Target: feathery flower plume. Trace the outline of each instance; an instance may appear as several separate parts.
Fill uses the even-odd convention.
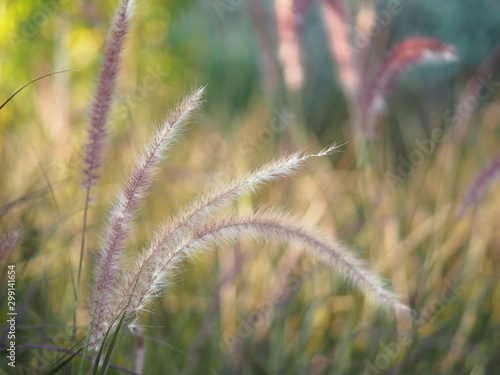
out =
[[[105,237],[96,267],[93,295],[91,301],[91,310],[95,311],[94,326],[93,330],[97,336],[103,335],[108,327],[102,325],[102,317],[109,306],[108,300],[113,290],[116,286],[116,281],[119,273],[122,268],[124,243],[129,232],[133,221],[142,202],[147,195],[156,173],[162,163],[166,158],[165,154],[181,130],[183,125],[195,109],[199,106],[204,89],[200,88],[184,99],[181,103],[166,119],[146,148],[146,152],[140,157],[123,190],[119,192],[117,199],[109,218]]]
[[[305,228],[298,220],[286,215],[267,211],[261,211],[247,217],[241,218],[234,216],[215,223],[211,223],[193,234],[192,238],[185,246],[174,253],[169,254],[164,263],[165,268],[173,267],[184,258],[194,256],[197,252],[222,241],[231,241],[246,233],[256,237],[279,239],[289,242],[296,242],[306,246],[306,250],[316,259],[323,262],[342,275],[351,283],[384,308],[393,309],[397,312],[409,313],[409,308],[398,300],[394,294],[386,289],[380,278],[370,272],[366,267],[363,261],[353,256],[350,249],[336,240],[311,229]]]
[[[363,261],[353,256],[346,246],[315,231],[304,227],[296,220],[285,215],[262,211],[245,218],[234,216],[218,221],[213,219],[209,220],[201,227],[193,231],[175,248],[156,249],[150,258],[145,261],[139,261],[132,272],[127,275],[126,282],[122,284],[121,299],[114,312],[109,318],[112,322],[122,309],[126,308],[134,319],[168,284],[170,279],[176,272],[181,262],[187,258],[191,258],[214,245],[237,239],[241,234],[249,234],[256,237],[268,239],[279,239],[303,244],[314,258],[323,262],[342,275],[351,283],[383,307],[394,310],[399,313],[409,314],[409,308],[398,300],[394,294],[386,289],[382,281],[367,269]],[[132,291],[132,298],[123,298],[126,292]]]
[[[278,36],[278,53],[283,69],[284,78],[286,86],[292,91],[298,91],[303,87],[304,81],[304,74],[302,62],[302,55],[300,39],[300,35],[302,31],[304,17],[312,0],[274,0],[274,9],[276,17]]]
[[[364,114],[364,129],[367,133],[368,137],[373,138],[377,119],[385,110],[385,98],[390,94],[397,79],[402,71],[418,63],[427,62],[449,62],[456,61],[457,58],[454,47],[432,38],[409,38],[395,46],[380,65],[365,94],[362,100],[362,107]]]
[[[120,67],[120,61],[125,40],[129,27],[129,22],[132,11],[132,0],[123,0],[122,4],[116,14],[109,38],[98,82],[95,96],[91,111],[90,122],[88,129],[88,138],[84,153],[83,166],[83,171],[84,179],[81,186],[88,189],[95,184],[98,178],[98,171],[102,163],[104,144],[107,132],[106,127],[108,120],[108,115],[112,103],[113,95],[117,77]]]
[[[488,164],[474,179],[467,189],[460,207],[457,211],[457,216],[462,216],[468,208],[474,206],[480,199],[484,194],[488,188],[496,179],[500,177],[500,154],[488,163]]]
[[[4,236],[4,237],[0,239],[0,264],[7,260],[11,253],[15,248],[19,242],[21,238],[22,234],[22,228],[17,230],[9,233]]]
[[[359,75],[357,71],[357,63],[353,49],[350,36],[350,24],[349,15],[343,0],[321,0],[322,8],[322,13],[329,41],[330,52],[333,59],[337,65],[337,76],[345,92],[348,97],[354,97],[358,90],[359,86]]]
[[[237,179],[223,186],[203,195],[195,201],[192,205],[181,212],[165,229],[161,238],[168,239],[182,237],[182,233],[177,233],[177,237],[172,235],[184,228],[192,229],[202,224],[203,221],[210,218],[218,209],[247,192],[254,192],[261,184],[270,182],[280,177],[284,177],[292,175],[294,171],[303,166],[307,159],[314,157],[319,157],[331,154],[336,150],[337,146],[333,145],[317,154],[306,154],[299,151],[283,157],[267,164],[243,178]],[[161,243],[156,246],[162,246],[165,244]]]

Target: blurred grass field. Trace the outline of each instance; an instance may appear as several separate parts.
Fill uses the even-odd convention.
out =
[[[146,354],[144,374],[500,374],[500,223],[499,184],[493,185],[478,205],[459,219],[455,214],[468,183],[500,150],[500,96],[496,85],[491,95],[465,117],[461,135],[451,132],[447,113],[454,113],[473,77],[498,46],[500,6],[492,1],[403,2],[403,11],[375,37],[366,51],[371,72],[390,47],[407,36],[423,35],[438,38],[456,46],[459,60],[451,65],[418,66],[403,74],[389,99],[380,137],[364,146],[360,163],[351,138],[349,108],[337,79],[335,62],[330,57],[317,3],[307,17],[304,35],[306,83],[302,91],[291,96],[278,75],[276,89],[269,91],[270,77],[262,77],[255,28],[246,2],[227,2],[222,18],[213,0],[169,1],[138,1],[119,81],[106,162],[90,213],[87,250],[96,251],[103,222],[117,189],[154,127],[174,104],[194,85],[208,86],[204,106],[174,149],[141,213],[127,250],[136,253],[149,239],[153,229],[204,189],[246,172],[281,153],[301,146],[316,151],[334,142],[345,143],[334,156],[312,161],[296,177],[279,181],[237,202],[241,212],[263,205],[282,208],[339,237],[369,263],[415,311],[417,320],[397,319],[379,309],[322,266],[303,256],[300,248],[241,239],[238,243],[188,262],[167,292],[142,319]],[[85,127],[107,29],[116,2],[99,3],[86,0],[39,3],[26,0],[0,2],[0,92],[0,103],[27,82],[46,73],[66,69],[73,71],[44,79],[24,89],[0,111],[0,233],[24,227],[24,237],[7,262],[17,267],[17,360],[35,373],[52,365],[60,355],[53,347],[70,349],[73,311],[73,279],[77,271],[85,190],[80,187],[80,164]],[[112,362],[133,372],[137,338],[127,332]],[[371,2],[357,1],[348,4],[356,21],[369,16]],[[83,302],[87,298],[93,259],[88,252],[84,266]],[[84,338],[90,315],[83,304],[78,311],[79,337]],[[442,129],[444,137],[426,152],[434,129]],[[0,313],[6,317],[5,288],[0,288]],[[499,63],[490,71],[493,82],[500,82]],[[0,371],[11,373],[2,351]],[[377,0],[375,9],[384,9],[388,3]],[[272,5],[264,0],[269,15]],[[112,368],[110,374],[125,373]]]

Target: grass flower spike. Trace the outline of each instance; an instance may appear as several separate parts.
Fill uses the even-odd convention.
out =
[[[280,240],[299,243],[305,246],[307,251],[316,259],[321,261],[342,275],[349,281],[383,307],[405,313],[409,312],[408,307],[396,299],[395,295],[387,290],[379,278],[369,271],[362,261],[353,256],[351,249],[344,245],[334,238],[329,238],[315,230],[307,228],[296,219],[283,214],[265,211],[260,211],[255,214],[241,218],[236,216],[225,218],[221,221],[208,224],[193,234],[192,239],[182,248],[170,255],[166,262],[167,266],[176,262],[180,259],[204,248],[218,243],[222,240],[233,240],[245,233],[257,237]]]
[[[354,285],[371,297],[382,306],[402,312],[409,312],[408,307],[397,300],[394,295],[385,288],[379,278],[370,272],[361,261],[353,256],[351,250],[334,239],[329,239],[313,230],[307,229],[296,220],[281,214],[262,211],[247,217],[230,216],[218,221],[213,219],[207,220],[204,225],[190,233],[177,248],[153,248],[153,262],[145,263],[141,270],[149,270],[151,277],[143,273],[138,274],[132,273],[130,277],[138,277],[137,286],[144,284],[147,288],[142,291],[137,287],[138,293],[132,298],[132,302],[129,306],[132,313],[136,313],[145,308],[167,283],[183,260],[194,256],[198,253],[222,242],[234,240],[243,234],[249,234],[253,236],[270,240],[274,239],[297,242],[305,246],[313,257],[323,262],[342,275]],[[153,267],[154,271],[150,272]]]
[[[102,325],[103,316],[110,307],[108,301],[116,285],[118,274],[123,268],[123,254],[124,244],[131,227],[133,220],[153,181],[156,172],[165,159],[165,154],[181,130],[183,125],[192,113],[199,105],[203,89],[198,89],[190,95],[166,118],[164,122],[148,145],[145,152],[138,160],[135,167],[123,189],[119,193],[109,218],[105,236],[102,247],[98,255],[99,259],[97,263],[91,307],[92,311],[96,311],[94,330],[95,334],[99,337],[106,331],[107,327]]]
[[[96,92],[90,115],[90,124],[88,128],[88,139],[84,155],[83,173],[84,177],[83,186],[88,189],[95,184],[98,178],[98,171],[101,167],[103,156],[103,151],[107,133],[106,128],[110,109],[117,77],[120,67],[120,63],[131,16],[132,0],[124,0],[121,6],[116,13],[114,23],[109,38],[104,57],[103,64],[98,81]]]

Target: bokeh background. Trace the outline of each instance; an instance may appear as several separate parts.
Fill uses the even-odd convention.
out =
[[[500,269],[499,185],[493,185],[477,206],[458,218],[455,212],[470,181],[500,150],[500,20],[500,3],[490,0],[398,1],[401,10],[362,49],[368,80],[391,47],[408,37],[433,37],[455,46],[458,60],[448,64],[422,64],[403,71],[387,101],[387,110],[379,123],[379,137],[365,144],[361,163],[352,137],[354,109],[343,90],[319,1],[313,1],[302,22],[304,85],[292,91],[283,78],[283,63],[278,57],[278,35],[273,4],[270,0],[138,0],[118,85],[105,164],[90,212],[84,277],[89,280],[103,222],[118,187],[154,127],[187,91],[202,84],[207,88],[204,105],[174,149],[140,215],[127,249],[136,253],[147,242],[156,223],[163,222],[201,191],[248,171],[283,152],[301,148],[316,151],[334,142],[345,143],[338,154],[311,162],[296,177],[277,182],[236,203],[242,213],[263,204],[284,209],[338,237],[369,263],[415,311],[418,318],[413,323],[380,310],[330,271],[302,255],[301,248],[274,243],[259,243],[247,238],[186,263],[175,282],[142,319],[145,328],[140,338],[126,333],[112,363],[134,372],[136,343],[143,338],[146,351],[145,374],[414,374],[495,374],[500,366]],[[72,69],[29,85],[0,110],[0,224],[2,234],[22,226],[25,235],[7,262],[17,265],[18,360],[35,374],[53,364],[61,354],[53,348],[70,348],[73,307],[73,278],[77,269],[85,193],[81,186],[80,162],[90,106],[109,24],[118,2],[69,1],[0,0],[0,103],[29,81],[50,72]],[[448,132],[451,118],[479,75],[492,78],[492,94],[464,115],[460,134]],[[391,1],[349,1],[349,23],[362,34]],[[399,169],[439,127],[447,136],[401,174]],[[84,305],[78,310],[79,334],[83,338],[89,315]],[[4,355],[0,356],[1,371],[9,372]],[[0,312],[7,312],[2,286]],[[278,290],[285,298],[272,300]],[[83,283],[87,295],[90,282]]]

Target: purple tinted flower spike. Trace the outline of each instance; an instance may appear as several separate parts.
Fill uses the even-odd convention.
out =
[[[116,13],[114,23],[109,38],[98,82],[95,96],[91,111],[90,120],[90,124],[88,128],[88,138],[84,153],[83,166],[83,172],[84,178],[82,184],[84,188],[88,189],[95,184],[98,178],[98,172],[102,163],[104,145],[107,133],[106,128],[109,112],[112,102],[116,80],[120,67],[120,62],[125,40],[129,27],[132,0],[124,0],[121,6]]]

